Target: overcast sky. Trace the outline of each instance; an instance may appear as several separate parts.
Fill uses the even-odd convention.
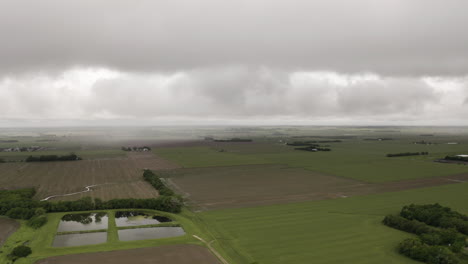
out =
[[[158,125],[231,124],[424,125],[468,125],[468,1],[464,0],[246,0],[227,1],[213,0],[137,0],[133,1],[105,0],[66,1],[62,0],[0,0],[0,126],[34,126],[87,124]]]

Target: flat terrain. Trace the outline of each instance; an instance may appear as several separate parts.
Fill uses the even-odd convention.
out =
[[[158,192],[150,185],[142,180],[142,170],[145,168],[158,169],[162,170],[177,167],[151,154],[146,155],[142,154],[130,154],[128,158],[99,159],[63,162],[19,163],[6,163],[0,164],[0,185],[3,188],[12,189],[28,187],[36,187],[37,193],[35,199],[42,199],[54,195],[59,195],[83,191],[85,186],[96,185],[91,192],[84,193],[71,196],[54,198],[51,200],[75,200],[82,197],[89,196],[99,198],[106,200],[116,198],[149,198],[158,196]]]
[[[445,176],[468,173],[468,166],[438,163],[433,161],[447,155],[464,153],[468,151],[468,143],[460,141],[460,144],[452,145],[446,144],[452,139],[433,139],[438,144],[426,145],[413,143],[428,138],[410,137],[403,137],[385,141],[369,141],[362,138],[343,139],[340,143],[322,143],[332,148],[331,152],[311,152],[294,150],[295,147],[284,145],[285,141],[294,141],[303,139],[288,139],[281,142],[235,143],[208,142],[203,146],[171,147],[154,149],[154,151],[163,157],[173,161],[186,168],[229,166],[260,164],[281,164],[305,169],[326,174],[372,183],[393,182],[405,180]],[[430,155],[387,158],[386,154],[391,153],[414,152],[421,152],[428,151]],[[323,138],[315,138],[311,137],[303,140],[323,140]]]
[[[5,242],[7,238],[19,228],[19,224],[18,222],[11,219],[0,217],[0,246]]]
[[[251,165],[247,166],[217,167],[213,168],[197,168],[176,170],[170,179],[170,183],[187,198],[194,203],[195,208],[203,210],[279,203],[340,197],[343,190],[360,184],[360,182],[343,178],[317,173],[299,168],[291,168],[280,165]]]
[[[301,201],[319,200],[337,198],[345,198],[351,196],[394,191],[457,183],[468,182],[468,174],[430,178],[381,183],[370,183],[313,172],[302,168],[293,168],[282,165],[251,165],[247,166],[241,166],[181,169],[175,171],[170,174],[169,183],[189,200],[195,210],[207,210],[287,203]]]
[[[402,206],[412,203],[424,204],[437,202],[466,214],[468,213],[468,183],[464,183],[406,191],[328,200],[238,209],[231,209],[211,211],[198,214],[210,228],[217,240],[213,245],[218,249],[224,249],[232,263],[251,263],[255,261],[272,264],[293,263],[315,263],[319,264],[334,263],[348,263],[352,264],[375,263],[405,264],[418,263],[400,255],[396,252],[396,247],[401,240],[412,235],[384,226],[381,222],[385,214],[398,213]]]
[[[115,251],[98,253],[90,253],[71,255],[53,257],[36,262],[36,264],[80,264],[84,263],[91,264],[126,264],[130,263],[151,264],[191,264],[195,263],[212,264],[217,264],[221,263],[217,259],[207,248],[195,245],[168,245],[157,247]]]

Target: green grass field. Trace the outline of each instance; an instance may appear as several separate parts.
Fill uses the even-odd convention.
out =
[[[192,214],[186,211],[181,214],[176,215],[164,212],[148,210],[143,210],[150,212],[169,217],[181,224],[187,234],[179,237],[147,240],[123,242],[118,240],[117,229],[113,221],[115,210],[106,210],[109,217],[108,235],[108,239],[107,243],[95,245],[58,248],[51,247],[60,220],[66,213],[52,213],[47,215],[48,221],[46,225],[37,230],[31,228],[25,225],[25,221],[21,221],[21,225],[20,229],[10,236],[0,251],[0,263],[4,264],[9,263],[7,256],[12,249],[17,246],[25,243],[32,248],[33,253],[26,258],[18,259],[14,264],[31,264],[40,259],[53,256],[93,252],[99,252],[117,250],[138,248],[174,244],[191,244],[204,245],[199,241],[191,236],[195,234],[209,241],[211,239],[204,232],[189,219]]]
[[[332,147],[332,152],[310,152],[294,150],[294,147],[272,142],[257,144],[217,144],[216,146],[173,148],[157,148],[156,153],[185,167],[202,167],[225,166],[256,164],[283,164],[293,167],[299,167],[319,172],[373,183],[452,175],[464,173],[468,173],[468,166],[452,164],[444,164],[432,162],[436,159],[442,158],[450,154],[468,153],[467,144],[450,145],[446,144],[426,145],[412,144],[414,139],[405,138],[391,141],[366,141],[359,139],[345,140],[341,143],[328,143]],[[431,155],[387,158],[385,155],[389,153],[414,152],[420,152],[427,151]],[[226,152],[219,152],[220,148]]]
[[[386,214],[397,213],[403,205],[414,203],[420,204],[437,202],[466,214],[468,213],[468,183],[399,192],[339,199],[250,208],[221,210],[201,213],[200,216],[211,229],[217,240],[214,244],[216,248],[223,249],[227,252],[232,263],[247,264],[257,260],[259,264],[292,263],[315,263],[319,264],[332,263],[354,263],[358,264],[367,263],[417,263],[398,254],[395,248],[400,241],[412,235],[385,226],[380,222]]]

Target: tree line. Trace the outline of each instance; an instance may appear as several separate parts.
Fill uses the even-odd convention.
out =
[[[71,161],[82,160],[82,158],[73,153],[72,153],[68,155],[61,155],[63,156],[56,155],[52,155],[30,156],[24,161],[29,162],[41,162],[60,161]]]
[[[312,141],[298,141],[290,142],[286,143],[286,145],[293,146],[314,146],[318,147],[320,145],[317,143],[339,143],[343,141],[339,140],[324,140],[318,141],[314,140]]]
[[[311,152],[326,151],[331,151],[331,149],[329,148],[320,147],[308,146],[309,147],[295,148],[295,150],[309,151]]]
[[[214,139],[214,142],[251,142],[254,140],[250,139],[234,138],[230,139]]]
[[[390,157],[394,157],[411,156],[423,155],[427,155],[430,153],[428,152],[403,152],[405,153],[400,153],[388,154],[385,156]]]
[[[468,233],[468,217],[449,208],[438,204],[420,205],[411,204],[403,207],[399,215],[388,215],[383,219],[383,223],[387,226],[418,235],[417,239],[413,238],[405,240],[399,244],[398,249],[400,253],[413,259],[433,264],[454,264],[459,262],[459,257],[463,249],[468,245],[466,240]]]
[[[158,191],[160,195],[173,196],[175,195],[174,191],[167,187],[163,182],[153,171],[149,170],[144,170],[143,176],[144,180],[151,184]]]
[[[151,149],[151,148],[147,146],[144,146],[140,147],[142,146],[136,147],[138,146],[128,147],[123,146],[120,148],[124,151],[129,151],[127,152],[134,151],[150,151]]]

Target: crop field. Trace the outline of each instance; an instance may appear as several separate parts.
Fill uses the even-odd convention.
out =
[[[201,213],[199,215],[217,238],[214,246],[227,252],[232,263],[251,263],[255,261],[262,263],[406,263],[418,263],[400,255],[396,251],[396,247],[401,240],[412,235],[386,227],[381,222],[386,214],[397,213],[403,205],[414,203],[424,204],[437,202],[466,214],[468,213],[468,183],[460,184],[435,187],[365,196],[310,202],[296,203],[249,208],[220,210]]]
[[[250,165],[245,166],[181,169],[171,173],[170,183],[194,203],[195,208],[204,209],[210,209],[269,204],[340,197],[345,190],[361,184],[356,181],[317,173],[299,168],[291,168],[280,165]]]
[[[386,192],[458,183],[468,181],[468,174],[457,175],[449,177],[440,177],[380,183],[371,183],[323,174],[300,168],[294,168],[283,165],[249,165],[243,166],[198,168],[182,169],[160,174],[167,176],[171,186],[189,200],[193,209],[198,211],[263,205],[340,198],[366,194]]]
[[[155,247],[107,252],[97,253],[88,253],[84,254],[60,256],[38,261],[36,264],[60,264],[64,263],[71,264],[79,264],[83,263],[94,264],[100,264],[110,262],[118,264],[137,263],[171,264],[191,264],[195,263],[214,264],[219,264],[220,262],[211,253],[207,248],[195,245],[171,245]]]
[[[433,161],[448,155],[464,153],[468,151],[466,142],[454,145],[447,144],[449,139],[438,139],[439,143],[431,145],[413,144],[418,138],[403,137],[394,140],[384,141],[368,141],[361,139],[354,139],[344,140],[339,143],[327,143],[333,151],[327,152],[311,152],[294,150],[294,147],[277,142],[270,142],[246,144],[240,144],[206,143],[206,146],[189,147],[161,148],[154,150],[161,156],[171,160],[186,168],[225,166],[260,164],[281,164],[305,169],[326,174],[373,183],[397,181],[412,179],[436,177],[468,173],[468,166],[438,163]],[[389,158],[385,155],[389,153],[414,152],[421,152],[426,150],[430,155],[420,156],[397,157]]]
[[[21,163],[6,163],[0,164],[0,184],[1,188],[14,189],[28,187],[35,187],[37,191],[35,199],[43,199],[49,196],[65,194],[84,191],[86,186],[97,185],[91,188],[93,191],[70,196],[53,198],[53,200],[75,200],[82,197],[89,196],[99,198],[106,200],[116,198],[149,198],[158,196],[157,191],[150,185],[142,180],[142,170],[145,168],[160,169],[162,170],[176,167],[175,166],[150,154],[150,156],[144,155],[131,155],[127,158],[103,159],[61,162]]]

